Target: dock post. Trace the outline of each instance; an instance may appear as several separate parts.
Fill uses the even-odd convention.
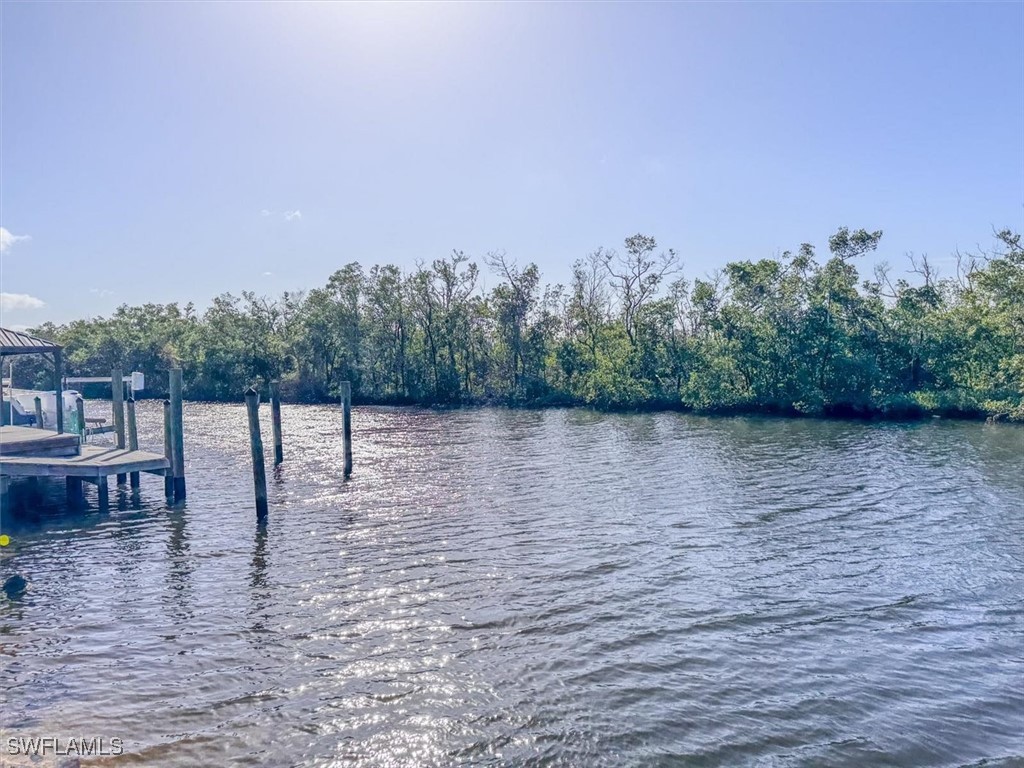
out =
[[[169,468],[165,470],[164,481],[165,496],[169,498],[173,496],[174,492],[173,479],[173,448],[171,418],[171,405],[170,400],[164,399],[163,404],[164,426],[164,445],[165,455],[169,464]]]
[[[106,476],[102,476],[97,479],[96,483],[98,496],[98,505],[101,510],[107,510],[109,507],[109,488],[108,479]]]
[[[84,499],[83,490],[83,480],[78,477],[72,477],[70,476],[65,478],[66,492],[66,498],[69,506],[77,507],[81,506]]]
[[[117,449],[124,450],[126,446],[125,427],[124,391],[122,370],[118,368],[113,368],[111,374],[113,421],[115,428]],[[127,478],[126,474],[117,474],[117,481],[119,485],[125,483]]]
[[[4,475],[0,475],[0,514],[5,515],[10,511],[10,484],[9,477]]]
[[[262,440],[259,419],[259,396],[255,388],[250,387],[245,394],[249,430],[257,520],[258,524],[263,524],[267,521],[268,511],[265,465]]]
[[[273,435],[275,458],[275,465],[280,465],[283,461],[283,447],[281,417],[281,407],[279,386],[278,382],[274,381],[270,383],[271,408],[272,414]]]
[[[57,347],[53,352],[54,372],[55,405],[56,417],[56,430],[58,434],[63,434],[64,430],[63,384],[63,364],[61,348]]]
[[[182,371],[179,367],[169,371],[170,384],[169,389],[171,408],[173,483],[174,501],[183,501],[186,497],[186,488],[184,468],[182,381]]]
[[[134,395],[130,395],[127,402],[127,415],[128,449],[131,451],[138,451],[138,446],[136,411],[136,403]],[[129,482],[130,486],[134,491],[140,488],[140,472],[129,472]]]
[[[87,435],[86,430],[84,403],[82,396],[76,396],[76,409],[78,425],[78,431],[80,438],[80,444],[85,444]]]
[[[42,402],[40,397],[37,395],[34,399],[36,427],[40,429],[44,429],[43,421]]]
[[[351,384],[348,380],[341,382],[341,395],[343,415],[343,438],[344,460],[344,476],[348,477],[352,471],[351,417]]]

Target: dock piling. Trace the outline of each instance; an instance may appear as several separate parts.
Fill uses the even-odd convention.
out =
[[[76,396],[77,429],[80,440],[80,444],[84,444],[86,441],[86,427],[84,405],[84,399],[80,396]]]
[[[128,448],[131,451],[138,451],[137,423],[136,418],[136,402],[134,396],[130,395],[127,402],[127,414]],[[140,488],[140,472],[129,472],[129,482],[130,486],[134,491]]]
[[[268,516],[268,508],[264,454],[259,419],[259,393],[251,386],[245,394],[249,430],[257,520],[259,524],[265,523]]]
[[[344,461],[344,476],[347,478],[352,472],[352,467],[353,463],[352,458],[351,431],[351,384],[348,380],[341,382],[341,396],[343,415],[343,439]]]
[[[174,493],[173,476],[173,445],[171,419],[171,405],[170,400],[164,399],[163,404],[164,428],[164,452],[170,466],[165,472],[164,479],[165,496],[169,498],[173,497]]]
[[[184,468],[182,381],[182,371],[179,367],[169,371],[170,384],[169,389],[171,409],[172,446],[173,452],[172,460],[174,501],[183,501],[186,497],[186,488]]]
[[[280,391],[278,382],[274,381],[270,383],[270,391],[272,418],[275,459],[275,465],[280,465],[283,461],[283,441],[282,436],[281,413]]]
[[[101,477],[97,478],[96,482],[98,498],[98,505],[100,509],[106,511],[109,507],[109,488],[108,479],[105,475]]]
[[[36,396],[34,400],[36,427],[40,429],[44,429],[42,406],[42,402],[40,397]]]
[[[69,505],[76,508],[82,506],[84,502],[83,486],[83,482],[81,478],[69,476],[65,478],[66,492],[67,501]]]
[[[55,425],[57,434],[64,434],[63,365],[62,352],[59,346],[53,352],[54,376],[55,401],[56,421]]]
[[[125,426],[124,390],[122,372],[120,368],[113,368],[111,374],[112,406],[116,440],[116,447],[123,451],[126,447]],[[117,474],[117,481],[119,485],[125,483],[127,478],[125,474]]]

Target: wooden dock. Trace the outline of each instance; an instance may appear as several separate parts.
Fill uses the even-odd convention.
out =
[[[53,431],[29,427],[5,425],[0,427],[0,459],[15,456],[63,456],[74,455],[78,453],[80,440],[77,434],[71,433],[59,434]]]
[[[170,463],[165,455],[138,450],[88,445],[80,445],[79,435],[15,426],[2,426],[0,430],[0,493],[5,497],[10,478],[40,477],[65,478],[69,501],[80,502],[82,495],[82,483],[87,482],[97,486],[100,506],[104,507],[108,502],[108,476],[144,472],[163,476],[170,471]]]
[[[143,451],[84,445],[79,455],[53,457],[31,456],[3,456],[0,460],[0,474],[10,477],[74,477],[92,479],[133,472],[145,472],[164,475],[170,464],[165,456]]]
[[[63,347],[57,343],[22,332],[0,327],[0,364],[6,356],[35,355],[50,356],[53,362],[54,430],[38,428],[44,423],[40,396],[35,397],[35,428],[2,422],[15,420],[13,403],[9,419],[5,418],[4,387],[0,380],[0,511],[5,511],[11,504],[11,478],[64,478],[69,502],[77,505],[85,500],[81,491],[85,481],[96,485],[101,509],[109,502],[108,477],[115,474],[117,484],[129,483],[133,493],[139,490],[139,473],[146,472],[165,476],[165,494],[176,503],[185,500],[184,449],[182,405],[183,377],[180,367],[168,370],[170,399],[165,408],[165,448],[163,455],[138,450],[134,397],[128,398],[126,423],[123,385],[126,381],[119,368],[113,368],[110,377],[90,377],[111,382],[113,426],[105,426],[105,419],[86,418],[83,398],[75,399],[75,431],[69,433],[64,430],[65,407],[63,395]],[[116,447],[108,448],[86,445],[89,435],[108,431],[114,432]],[[140,374],[137,388],[134,373],[131,378],[133,393],[144,386]],[[25,416],[25,423],[34,421]]]

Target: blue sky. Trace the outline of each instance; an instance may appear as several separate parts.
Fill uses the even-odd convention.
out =
[[[571,261],[640,231],[681,253],[690,278],[738,259],[760,259],[809,241],[824,249],[829,235],[842,225],[885,230],[878,258],[902,265],[905,252],[927,253],[943,265],[954,248],[988,247],[993,227],[1024,227],[1024,3],[465,3],[461,4],[27,3],[1,2],[2,153],[0,217],[5,326],[107,314],[120,303],[193,301],[201,308],[222,291],[269,293],[319,286],[345,262],[413,264],[460,249],[475,257],[500,248],[521,262],[535,261],[549,282],[566,281]]]

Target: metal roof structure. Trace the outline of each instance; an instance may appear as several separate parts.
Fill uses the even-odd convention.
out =
[[[62,347],[54,342],[36,337],[29,334],[0,327],[0,356],[31,354],[48,354],[59,353]]]

